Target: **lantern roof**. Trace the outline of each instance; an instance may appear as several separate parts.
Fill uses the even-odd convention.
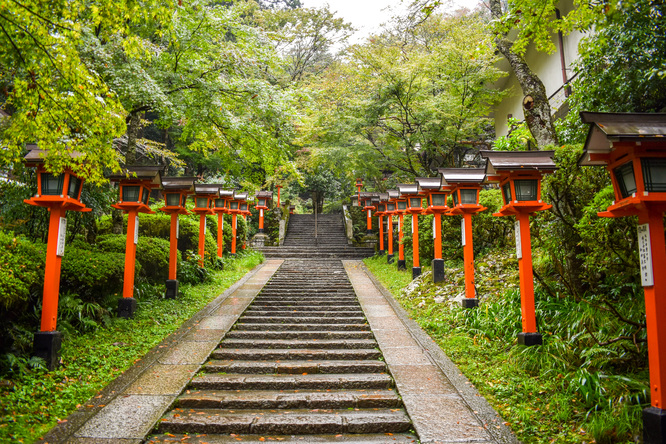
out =
[[[196,177],[188,177],[185,176],[181,177],[162,177],[161,180],[162,185],[162,189],[166,191],[193,191],[194,187],[194,182],[196,179]]]
[[[130,180],[151,181],[152,185],[161,185],[161,174],[164,170],[164,165],[134,165],[132,166],[127,166],[122,169],[120,173],[114,174],[107,176],[110,181],[117,182],[125,180]]]
[[[486,175],[495,175],[502,172],[524,171],[541,172],[551,172],[556,171],[557,167],[553,159],[554,151],[500,151],[480,150],[480,155],[487,160],[485,171]]]
[[[439,191],[442,185],[442,176],[436,177],[419,177],[415,178],[416,183],[417,181],[418,186],[421,190],[434,191]]]
[[[262,191],[264,190],[257,192],[256,197],[258,199],[272,199],[273,195],[273,192],[271,191]]]
[[[234,194],[234,190],[227,190],[219,189],[219,197],[222,198],[232,198]]]
[[[389,195],[389,199],[396,199],[400,197],[400,191],[398,190],[387,190],[387,194]]]
[[[200,195],[210,195],[219,196],[219,192],[220,184],[194,184],[194,188],[195,194]]]
[[[454,184],[479,184],[483,183],[486,177],[486,168],[438,168],[438,172],[442,175],[444,182]]]
[[[613,142],[620,142],[660,141],[666,146],[666,113],[611,113],[581,112],[580,116],[583,123],[590,124],[583,154],[579,160],[579,166],[604,166],[608,163],[602,159],[592,159],[594,154],[608,154],[614,149]]]
[[[30,165],[35,165],[44,163],[44,158],[47,154],[47,150],[42,149],[41,150],[37,144],[27,144],[25,148],[29,151],[24,158],[25,162]],[[75,151],[70,151],[69,155],[72,159],[76,159],[82,157],[83,155],[82,153]]]
[[[233,198],[236,200],[244,201],[248,199],[248,192],[244,192],[234,191],[234,193]]]
[[[397,186],[399,190],[400,196],[407,195],[418,195],[419,193],[419,188],[417,184],[398,184],[395,186]]]
[[[379,202],[385,202],[389,200],[389,193],[377,193],[378,198]]]

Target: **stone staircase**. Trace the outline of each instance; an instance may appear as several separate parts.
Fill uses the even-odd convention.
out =
[[[374,254],[374,248],[356,247],[350,246],[345,233],[344,220],[341,213],[321,214],[317,216],[317,228],[315,237],[315,218],[313,214],[294,214],[290,216],[289,222],[283,245],[279,247],[267,247],[259,248],[267,258],[324,259],[328,258],[353,259],[368,257]]]
[[[410,432],[412,426],[351,285],[340,260],[286,260],[222,341],[209,360],[157,426],[158,435],[148,441],[153,443],[182,442],[197,443],[264,442],[268,441],[318,443],[322,442],[387,443],[417,442],[417,437]]]

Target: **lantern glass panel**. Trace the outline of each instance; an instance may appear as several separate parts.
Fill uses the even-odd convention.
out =
[[[150,189],[146,187],[144,187],[142,193],[142,200],[145,205],[147,205],[150,198]]]
[[[41,173],[41,179],[42,195],[61,195],[62,193],[64,182],[64,175],[55,175],[51,173]]]
[[[391,212],[395,211],[395,203],[388,203],[387,206],[387,211]]]
[[[384,204],[379,204],[378,206],[378,210],[379,212],[383,212],[386,211],[386,205]]]
[[[413,208],[420,208],[422,207],[421,202],[421,198],[410,198],[410,207]]]
[[[195,199],[195,203],[197,208],[207,208],[208,204],[208,198],[204,197],[196,197]]]
[[[407,202],[405,201],[399,201],[398,200],[397,205],[398,210],[403,211],[407,209]]]
[[[635,179],[632,162],[630,161],[619,167],[614,169],[613,172],[617,181],[619,187],[621,195],[623,199],[628,197],[637,191]]]
[[[166,205],[169,206],[179,206],[180,200],[180,194],[178,193],[167,193],[166,196]]]
[[[461,189],[460,192],[461,203],[464,204],[473,204],[473,205],[477,204],[478,189]]]
[[[666,192],[666,159],[662,158],[643,158],[641,160],[645,189],[648,192]]]
[[[446,206],[446,194],[436,193],[435,193],[431,195],[432,203],[433,206],[442,207]]]
[[[538,188],[538,179],[522,179],[520,180],[514,180],[514,186],[516,194],[516,200],[521,201],[533,201],[537,200]]]
[[[76,199],[78,198],[81,185],[81,180],[73,175],[70,175],[68,190],[68,196],[69,196]]]
[[[247,205],[248,207],[247,203],[242,203],[241,206],[241,211],[247,211]]]
[[[224,199],[215,199],[215,208],[224,208]]]
[[[123,185],[122,188],[122,201],[127,202],[139,202],[141,186],[137,186]]]
[[[233,210],[238,210],[238,207],[239,203],[235,201],[232,201],[230,204],[230,209]]]
[[[458,205],[458,190],[457,190],[452,194],[453,200],[454,207]]]
[[[266,204],[266,200],[264,199],[258,199],[258,205],[256,206],[265,206]]]
[[[505,204],[509,204],[512,200],[510,184],[508,181],[506,184],[502,186],[502,192]]]

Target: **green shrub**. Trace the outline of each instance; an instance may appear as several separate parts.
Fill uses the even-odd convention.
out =
[[[142,277],[151,283],[161,283],[168,278],[169,254],[170,248],[168,240],[161,239],[152,237],[140,236],[136,249],[137,275]],[[118,235],[109,234],[98,236],[95,247],[103,251],[118,253],[123,253],[122,261],[124,264],[124,254],[126,250],[126,235]],[[181,256],[180,251],[178,254],[178,261],[180,262]]]
[[[46,250],[46,245],[39,243],[33,243],[21,236],[17,237],[11,232],[0,232],[0,307],[6,310],[22,308],[29,301],[30,293],[43,285]]]
[[[124,254],[111,249],[82,249],[70,246],[65,251],[61,265],[61,289],[62,293],[69,291],[77,294],[87,301],[99,301],[110,294],[122,291],[125,258]],[[141,269],[141,265],[137,262],[136,266],[137,274]],[[110,235],[108,236],[120,237],[120,235]]]

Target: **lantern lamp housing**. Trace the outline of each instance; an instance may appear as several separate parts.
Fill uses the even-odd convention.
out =
[[[63,195],[63,190],[65,174],[56,175],[52,173],[44,172],[40,174],[41,182],[41,195]]]
[[[170,206],[175,207],[180,206],[181,198],[181,194],[176,192],[173,192],[169,193],[165,193],[165,200],[166,206]]]
[[[395,203],[397,203],[397,211],[400,212],[404,212],[408,209],[408,205],[407,200],[399,200]]]

